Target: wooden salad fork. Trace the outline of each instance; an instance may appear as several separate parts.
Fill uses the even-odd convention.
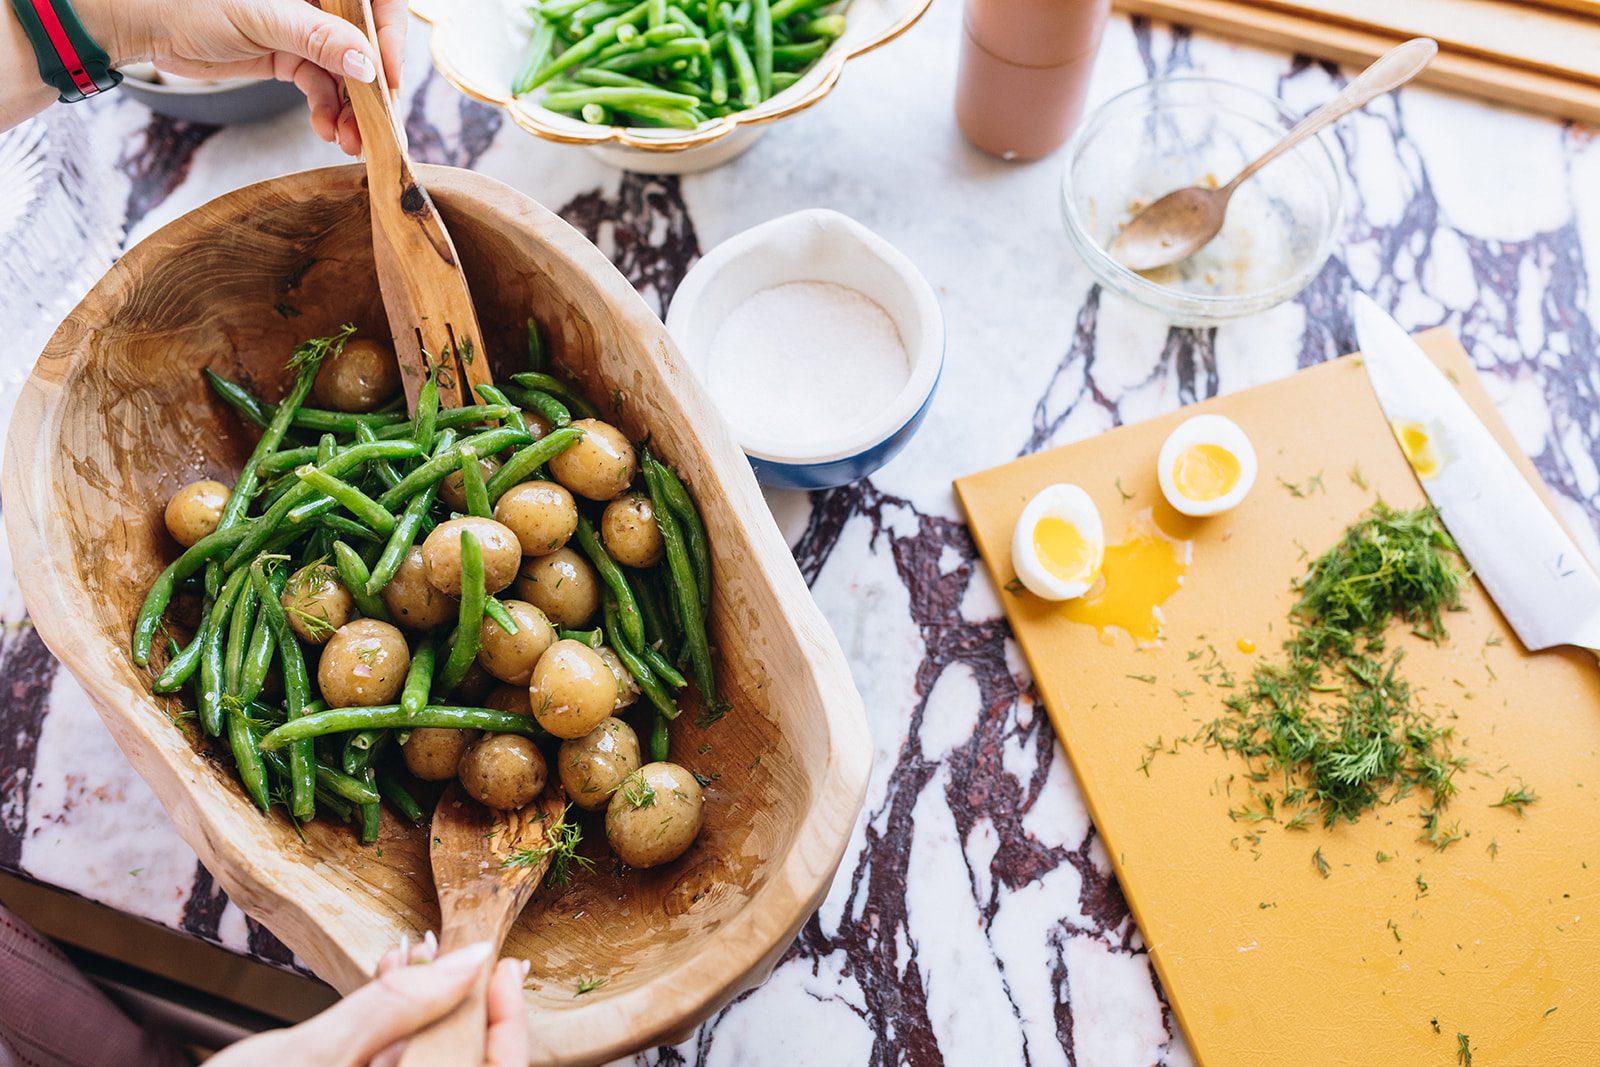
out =
[[[566,807],[565,792],[555,783],[529,806],[514,812],[493,812],[465,795],[459,784],[452,784],[440,798],[432,819],[430,856],[441,913],[440,955],[486,940],[497,947],[466,999],[456,1009],[413,1037],[407,1045],[399,1067],[479,1067],[483,1064],[487,985],[509,929],[545,876],[558,845]]]
[[[414,413],[420,389],[432,365],[437,368],[440,403],[449,408],[475,403],[474,387],[492,383],[486,352],[471,296],[453,243],[432,200],[416,176],[404,146],[381,59],[369,0],[323,0],[323,7],[361,28],[373,45],[377,75],[372,83],[344,82],[360,130],[367,171],[376,271],[409,408]]]

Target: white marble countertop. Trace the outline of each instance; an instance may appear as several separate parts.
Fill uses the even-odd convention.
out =
[[[854,216],[902,248],[936,285],[950,329],[945,379],[920,436],[872,480],[821,495],[772,494],[769,502],[848,654],[867,705],[877,752],[866,809],[831,894],[765,986],[727,1007],[682,1047],[642,1054],[640,1063],[1023,1063],[1110,1067],[1191,1062],[1159,991],[1148,958],[959,516],[951,477],[1292,372],[1354,347],[1345,298],[1354,286],[1373,293],[1411,329],[1447,323],[1461,334],[1491,393],[1591,550],[1600,515],[1600,366],[1595,357],[1600,308],[1586,265],[1600,250],[1600,150],[1593,131],[1428,91],[1408,90],[1348,120],[1335,135],[1348,157],[1349,204],[1343,245],[1300,298],[1251,320],[1213,330],[1180,330],[1098,289],[1068,247],[1058,219],[1059,160],[1011,166],[976,153],[956,133],[950,109],[960,6],[949,0],[894,45],[852,63],[832,98],[777,127],[732,166],[679,180],[618,174],[577,150],[541,143],[458,95],[427,69],[425,28],[413,36],[403,112],[417,158],[479,169],[537,197],[591,235],[658,308],[699,253],[744,228],[801,206],[828,206]],[[56,666],[26,623],[7,560],[0,561],[5,627],[0,656],[0,868],[271,962],[290,964],[282,945],[226,901],[111,741],[76,683]],[[294,113],[259,125],[218,130],[155,118],[131,98],[113,96],[89,108],[88,147],[109,208],[91,228],[107,246],[130,243],[216,194],[261,177],[338,161]],[[1335,92],[1345,76],[1329,67],[1117,18],[1109,28],[1093,83],[1096,102],[1153,75],[1192,70],[1239,80],[1306,110]],[[61,311],[23,323],[0,370],[14,386]]]

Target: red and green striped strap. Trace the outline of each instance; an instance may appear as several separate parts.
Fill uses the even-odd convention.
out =
[[[121,73],[111,68],[110,57],[94,40],[81,23],[68,0],[11,0],[12,5],[34,49],[42,81],[57,89],[61,102],[76,102],[113,88],[123,80]]]

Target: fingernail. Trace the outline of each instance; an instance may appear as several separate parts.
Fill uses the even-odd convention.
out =
[[[525,981],[528,977],[531,971],[531,961],[523,958],[518,964],[522,979]]]
[[[438,941],[433,931],[430,930],[425,932],[421,948],[427,959],[431,960],[437,956],[438,946]]]
[[[489,960],[494,951],[494,947],[489,941],[481,941],[450,953],[440,958],[434,965],[439,971],[452,975],[471,973],[480,970]]]
[[[343,68],[346,76],[360,82],[369,83],[375,80],[376,74],[374,64],[368,56],[359,50],[355,49],[346,50],[343,60]]]
[[[399,942],[398,949],[399,961],[402,966],[410,963],[410,941],[409,934],[403,934]]]

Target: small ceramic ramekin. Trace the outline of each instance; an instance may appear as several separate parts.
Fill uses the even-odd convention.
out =
[[[910,360],[908,380],[889,404],[861,426],[842,433],[822,434],[802,447],[768,441],[735,426],[735,434],[763,486],[811,491],[844,485],[871,474],[899,452],[918,429],[926,413],[942,371],[945,340],[943,316],[931,285],[904,254],[857,221],[832,210],[810,209],[787,215],[742,232],[714,248],[689,271],[673,298],[666,320],[667,329],[704,385],[713,338],[728,315],[745,300],[770,287],[804,281],[831,282],[854,290],[878,304],[895,324]]]

